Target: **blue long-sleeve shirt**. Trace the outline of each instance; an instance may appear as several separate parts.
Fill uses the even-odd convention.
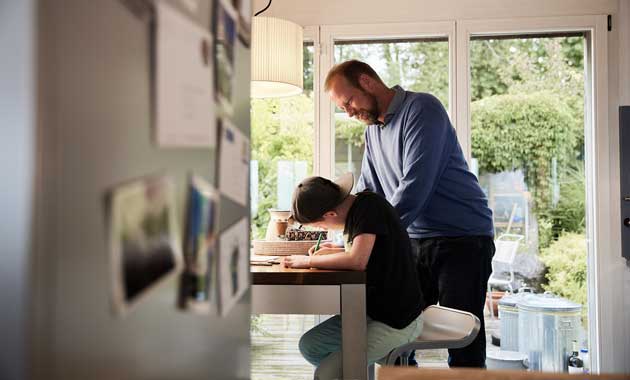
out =
[[[386,112],[384,125],[371,125],[366,128],[365,139],[366,143],[360,177],[357,183],[357,191],[369,189],[384,196],[396,209],[411,238],[420,238],[446,236],[494,236],[492,214],[488,206],[487,199],[481,188],[475,175],[471,173],[465,160],[454,129],[444,108],[437,98],[429,94],[409,92],[395,86],[396,93]]]

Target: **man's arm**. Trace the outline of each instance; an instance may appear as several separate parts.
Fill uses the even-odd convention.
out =
[[[426,207],[429,199],[434,192],[440,177],[446,167],[449,157],[450,148],[447,147],[447,138],[451,128],[447,113],[436,98],[435,102],[423,103],[423,108],[411,113],[404,126],[403,163],[403,175],[395,192],[390,202],[396,208],[405,229],[411,224]]]
[[[284,260],[284,266],[294,268],[307,268],[352,270],[361,271],[365,271],[377,235],[367,233],[358,235],[354,237],[351,250],[348,252],[342,252],[325,255],[305,256],[287,256]]]

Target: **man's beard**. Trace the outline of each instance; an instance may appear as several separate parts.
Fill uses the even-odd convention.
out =
[[[363,94],[370,100],[370,106],[366,109],[360,109],[355,116],[355,118],[369,125],[378,124],[382,124],[378,119],[379,114],[378,109],[377,100],[375,96],[363,90],[362,89]]]

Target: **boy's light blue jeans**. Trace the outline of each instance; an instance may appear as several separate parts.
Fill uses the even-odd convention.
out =
[[[341,319],[339,315],[335,315],[306,332],[301,338],[299,344],[300,352],[307,361],[316,366],[315,375],[315,380],[326,380],[341,379],[342,375],[341,346]],[[383,359],[393,349],[414,340],[421,333],[423,325],[422,314],[403,329],[396,329],[385,324],[368,318],[367,323],[367,358],[368,366]]]

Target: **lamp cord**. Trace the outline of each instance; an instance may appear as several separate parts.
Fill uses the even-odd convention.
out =
[[[254,17],[257,16],[267,10],[271,4],[272,0],[269,0],[269,2],[266,7],[259,11],[254,15]]]

